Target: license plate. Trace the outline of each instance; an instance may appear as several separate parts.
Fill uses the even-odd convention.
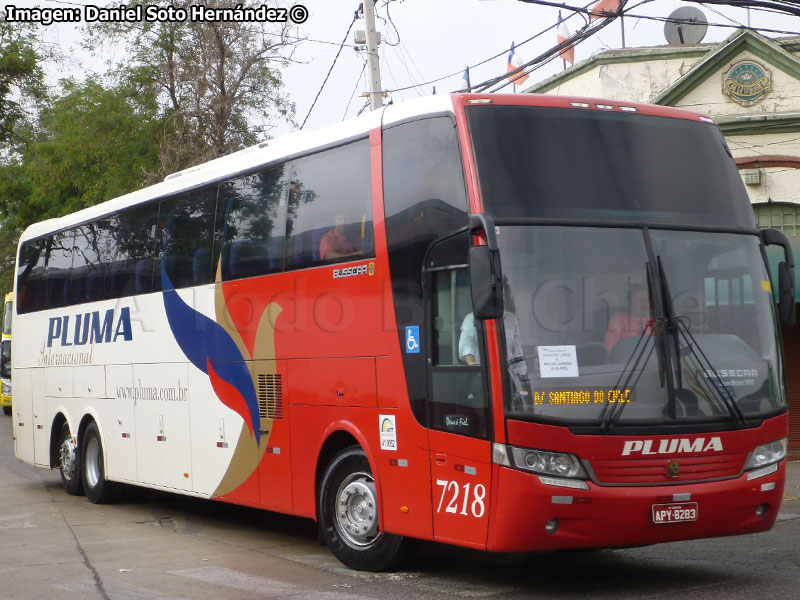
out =
[[[696,521],[698,517],[698,505],[695,501],[687,503],[656,504],[652,505],[652,520],[654,524],[675,523]]]

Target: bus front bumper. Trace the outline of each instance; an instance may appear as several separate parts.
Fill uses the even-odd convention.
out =
[[[603,548],[647,545],[662,542],[753,533],[769,530],[773,526],[779,510],[784,488],[786,464],[784,459],[773,474],[748,481],[747,472],[732,480],[677,485],[605,487],[589,482],[589,491],[542,484],[537,475],[495,465],[498,484],[494,515],[494,526],[490,528],[488,549],[501,552],[516,552],[578,548]],[[676,522],[654,522],[662,515],[661,506],[694,508],[695,520]]]

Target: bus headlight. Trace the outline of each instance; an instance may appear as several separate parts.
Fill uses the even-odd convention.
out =
[[[760,445],[751,453],[745,465],[744,470],[747,471],[759,468],[776,463],[784,459],[787,451],[787,437],[783,439]]]
[[[10,382],[3,381],[2,384],[2,394],[8,396],[12,395],[12,387]]]
[[[572,454],[514,447],[511,447],[513,461],[515,466],[520,469],[536,473],[566,478],[586,479],[587,476],[578,458]]]

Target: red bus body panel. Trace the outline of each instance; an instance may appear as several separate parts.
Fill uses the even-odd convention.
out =
[[[317,519],[317,464],[327,438],[345,431],[363,448],[371,464],[379,496],[382,531],[493,551],[526,551],[565,548],[629,546],[668,541],[764,531],[774,524],[783,491],[785,464],[772,474],[750,482],[741,470],[748,453],[759,444],[785,436],[787,416],[767,420],[760,428],[701,435],[652,436],[576,435],[564,427],[505,420],[497,323],[486,322],[492,441],[423,428],[410,410],[390,277],[384,210],[381,129],[370,131],[375,257],[222,284],[230,317],[251,353],[255,347],[260,315],[274,302],[274,355],[256,358],[275,361],[276,372],[281,375],[287,400],[283,420],[275,420],[268,450],[255,473],[238,489],[217,499],[266,508]],[[544,485],[535,474],[492,464],[492,443],[573,453],[592,466],[599,479],[612,478],[615,485],[589,484],[589,491]],[[454,96],[454,114],[458,125],[470,211],[480,213],[483,209],[464,108],[470,100],[487,99],[503,105],[547,106],[592,110],[607,101],[549,96],[467,94]],[[678,456],[622,455],[625,441],[719,436],[725,456],[692,453]],[[693,522],[655,525],[651,518],[651,505],[672,502],[676,494],[698,503],[699,518]],[[396,417],[398,450],[381,450],[378,419],[383,414]],[[697,120],[699,115],[666,107],[615,103],[651,115]],[[685,466],[678,480],[666,480],[664,464],[674,458]],[[366,275],[339,278],[334,271],[351,266],[366,266]],[[555,534],[545,532],[545,523],[557,518],[560,526]],[[755,508],[767,505],[766,517],[757,518]],[[590,104],[588,108],[575,108],[575,102]]]

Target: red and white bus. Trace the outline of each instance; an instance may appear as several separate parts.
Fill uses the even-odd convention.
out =
[[[67,492],[109,501],[120,484],[133,484],[313,518],[336,557],[354,569],[378,570],[397,564],[417,538],[494,551],[626,546],[769,530],[777,515],[784,487],[787,409],[778,322],[793,320],[791,252],[779,232],[758,231],[741,179],[718,127],[707,117],[663,107],[551,96],[454,94],[394,105],[318,132],[292,134],[170,176],[164,182],[64,217],[30,226],[21,237],[17,262],[13,378],[15,455],[37,466],[60,469]],[[766,269],[764,245],[783,244],[787,256],[774,285]],[[776,308],[772,287],[780,288],[782,303]]]

